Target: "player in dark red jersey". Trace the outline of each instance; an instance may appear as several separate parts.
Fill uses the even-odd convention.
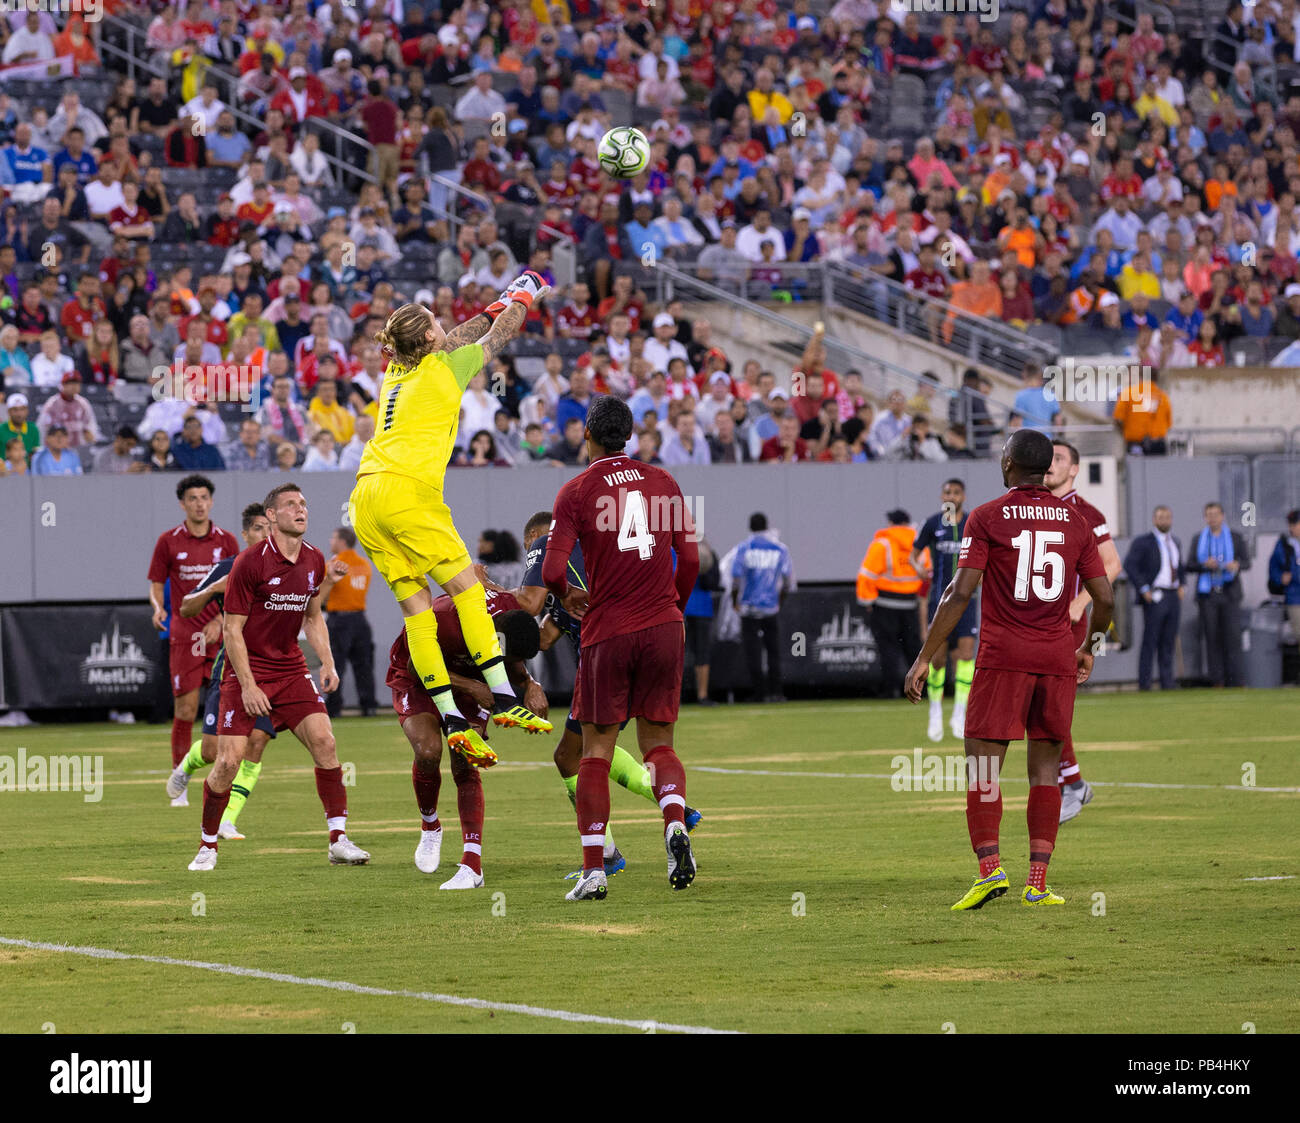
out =
[[[422,873],[435,873],[441,858],[442,828],[436,807],[441,784],[442,715],[414,672],[404,629],[392,644],[386,684],[392,689],[393,709],[414,752],[412,779],[421,820],[421,838],[413,860]],[[487,738],[487,723],[493,711],[492,693],[468,650],[452,598],[444,595],[434,600],[432,607],[438,626],[438,644],[444,656],[456,705],[481,737]],[[529,675],[524,662],[538,653],[540,638],[539,626],[510,593],[488,587],[486,592],[487,608],[501,641],[503,657],[512,686],[531,711],[545,716],[548,702],[539,684]],[[483,793],[478,770],[462,753],[450,753],[452,777],[456,785],[458,814],[462,831],[463,851],[456,873],[439,888],[447,890],[474,889],[484,886],[482,867]],[[493,756],[483,766],[496,762]]]
[[[314,758],[317,790],[325,809],[329,838],[328,857],[331,864],[366,864],[370,856],[346,836],[347,799],[325,702],[313,682],[297,638],[301,630],[321,662],[321,688],[328,693],[339,686],[321,606],[326,566],[324,554],[304,540],[308,509],[299,486],[287,482],[271,490],[264,503],[271,530],[263,545],[241,552],[232,567],[224,596],[224,629],[226,665],[221,684],[217,758],[205,785],[200,848],[189,870],[211,870],[216,866],[219,826],[251,732],[259,716],[269,715],[276,730],[289,728]]]
[[[604,899],[608,883],[603,867],[604,831],[609,815],[609,770],[620,723],[636,716],[639,748],[652,777],[652,788],[664,817],[669,883],[675,890],[687,887],[695,877],[695,864],[685,823],[685,771],[673,748],[684,661],[684,608],[700,567],[693,524],[678,485],[668,471],[628,459],[622,452],[633,431],[632,413],[623,401],[604,395],[590,405],[585,432],[589,468],[559,490],[541,578],[566,612],[582,618],[582,648],[572,710],[583,727],[583,747],[575,798],[583,853],[583,873],[567,900]],[[580,544],[588,578],[588,590],[570,586],[565,575],[574,542]]]
[[[193,618],[183,618],[179,611],[186,595],[199,584],[215,564],[240,552],[240,545],[233,535],[212,523],[210,515],[215,487],[208,477],[196,474],[183,477],[176,486],[176,495],[186,516],[183,522],[158,537],[148,571],[149,590],[154,629],[161,629],[168,618],[164,605],[164,582],[170,581],[169,668],[174,705],[171,739],[172,768],[176,768],[190,748],[201,688],[221,645],[221,617],[215,605]],[[173,806],[189,806],[185,791],[171,801]]]
[[[974,909],[1007,892],[1008,878],[1000,863],[998,838],[1002,812],[999,777],[1009,741],[1028,737],[1028,779],[1029,876],[1021,900],[1027,906],[1064,904],[1046,885],[1046,871],[1058,832],[1061,795],[1056,781],[1062,742],[1069,733],[1077,684],[1086,681],[1092,670],[1093,654],[1109,626],[1114,599],[1090,528],[1076,509],[1051,495],[1042,482],[1052,463],[1052,440],[1038,431],[1021,429],[1003,445],[1001,466],[1008,493],[975,509],[968,518],[955,576],[941,597],[926,642],[907,676],[906,693],[913,704],[921,700],[930,665],[983,580],[979,645],[965,728],[965,744],[968,761],[967,820],[971,841],[981,867],[973,886],[952,910]],[[1077,575],[1094,601],[1091,632],[1076,650],[1067,609]]]
[[[1080,467],[1080,456],[1077,448],[1065,441],[1057,439],[1053,441],[1053,463],[1043,482],[1054,496],[1074,506],[1085,519],[1093,533],[1107,580],[1113,582],[1122,569],[1122,562],[1112,539],[1104,514],[1096,507],[1079,496],[1075,486]],[[1072,734],[1067,734],[1062,750],[1058,780],[1062,795],[1060,822],[1064,823],[1076,816],[1093,797],[1092,788],[1083,778],[1075,755]],[[1088,631],[1091,597],[1080,579],[1076,578],[1069,607],[1075,646],[1082,644]]]

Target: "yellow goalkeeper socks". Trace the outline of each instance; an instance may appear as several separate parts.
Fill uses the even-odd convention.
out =
[[[493,620],[487,609],[485,589],[477,580],[471,587],[452,597],[458,616],[465,642],[471,656],[493,693],[515,696],[509,681]]]
[[[443,717],[454,716],[463,717],[453,699],[449,676],[437,638],[437,625],[435,615],[431,608],[405,618],[404,625],[412,662],[424,688],[429,694]]]

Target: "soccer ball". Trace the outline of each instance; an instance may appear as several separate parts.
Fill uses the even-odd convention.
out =
[[[647,166],[650,156],[650,144],[643,132],[633,127],[619,127],[611,130],[602,137],[598,147],[598,160],[602,169],[615,178],[633,178]]]

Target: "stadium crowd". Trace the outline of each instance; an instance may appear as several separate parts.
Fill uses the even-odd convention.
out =
[[[572,246],[579,276],[528,317],[525,339],[466,391],[454,463],[471,467],[582,462],[581,421],[595,392],[626,397],[639,425],[629,451],[662,464],[985,456],[997,428],[1053,425],[1056,404],[1030,373],[1010,422],[993,420],[976,370],[955,394],[927,376],[914,394],[872,395],[860,372],[829,370],[820,333],[792,369],[769,371],[753,357],[715,345],[710,325],[679,303],[656,307],[643,290],[646,249],[759,296],[798,299],[797,266],[832,260],[951,306],[925,306],[927,331],[944,345],[959,317],[993,318],[1020,330],[1081,328],[1151,368],[1224,365],[1238,339],[1300,341],[1300,91],[1285,84],[1300,49],[1296,0],[1228,4],[1220,24],[1189,35],[1182,7],[1046,0],[997,19],[897,12],[868,0],[739,0],[603,0],[392,0],[371,6],[331,2],[136,4],[116,0],[104,9],[142,29],[129,43],[115,21],[85,23],[78,12],[12,11],[0,23],[0,369],[8,415],[0,429],[6,472],[355,468],[372,428],[385,359],[371,340],[390,310],[411,298],[431,305],[448,325],[474,316],[525,266],[549,276],[557,244]],[[255,372],[256,412],[185,400],[167,371],[232,365]],[[652,139],[651,166],[632,181],[610,180],[594,159],[599,136],[632,117]],[[1172,419],[1162,392],[1116,411],[1128,447],[1158,454]],[[121,44],[141,62],[135,79],[124,73]]]

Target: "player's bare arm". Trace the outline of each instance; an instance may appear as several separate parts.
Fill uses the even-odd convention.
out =
[[[486,589],[497,592],[511,592],[490,579],[485,567],[480,563],[474,563],[473,567],[474,573],[478,580]]]
[[[149,586],[149,596],[151,607],[153,611],[152,620],[152,626],[156,629],[160,629],[166,624],[167,614],[164,605],[164,588],[163,583],[150,581]]]
[[[192,592],[184,598],[179,609],[179,615],[184,618],[192,618],[198,616],[213,598],[225,592],[228,580],[228,574],[203,589]]]
[[[481,313],[458,325],[446,333],[443,351],[450,351],[462,346],[476,342],[489,332],[493,323],[492,318],[485,313]]]
[[[506,660],[506,668],[512,686],[527,708],[542,717],[547,717],[549,710],[549,704],[544,691],[539,683],[531,676],[523,660]]]
[[[549,650],[558,640],[564,634],[562,630],[555,622],[549,613],[542,622],[540,629],[539,650],[544,651]]]
[[[347,577],[349,572],[346,562],[339,559],[334,559],[327,563],[324,577],[316,598],[320,605],[323,606],[334,586],[341,580]]]
[[[321,690],[328,693],[338,690],[339,680],[335,667],[327,629],[321,607],[323,595],[319,594],[308,603],[305,613],[303,628],[307,641],[321,662],[320,679]]]
[[[518,335],[528,314],[528,307],[521,303],[512,303],[497,317],[490,330],[479,342],[483,350],[484,364],[489,363],[507,347]]]
[[[959,566],[952,581],[944,591],[929,627],[926,641],[908,673],[905,682],[905,696],[914,704],[921,700],[932,660],[960,620],[983,577],[983,570]]]
[[[269,700],[252,676],[243,630],[248,616],[228,613],[224,616],[223,629],[226,657],[238,680],[245,712],[256,717],[271,713]]]
[[[1107,580],[1112,583],[1122,570],[1122,562],[1113,541],[1098,543],[1098,552],[1104,566]],[[1069,605],[1070,620],[1073,624],[1082,618],[1093,599],[1085,586]]]
[[[540,586],[522,586],[514,590],[510,590],[511,594],[518,602],[522,610],[535,617],[541,614],[545,605],[548,590]]]
[[[1077,671],[1077,682],[1081,684],[1087,681],[1093,668],[1094,652],[1098,652],[1111,623],[1114,603],[1113,590],[1108,576],[1089,578],[1085,580],[1085,589],[1089,593],[1094,607],[1088,633],[1076,654]]]
[[[493,693],[484,680],[477,678],[470,678],[448,670],[449,680],[453,691],[461,691],[469,695],[482,708],[490,711],[494,703]]]

